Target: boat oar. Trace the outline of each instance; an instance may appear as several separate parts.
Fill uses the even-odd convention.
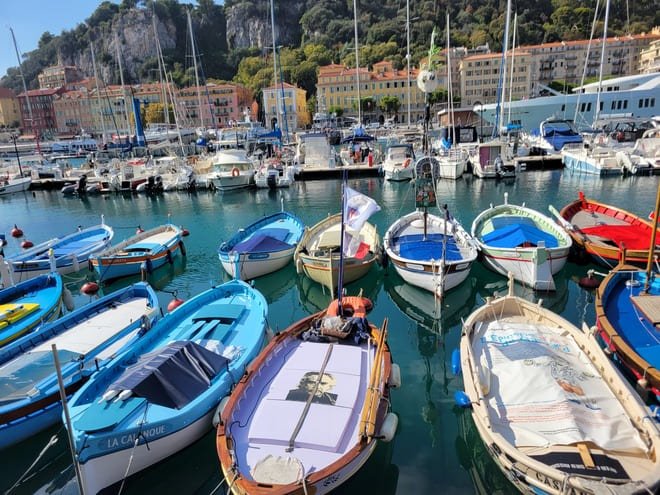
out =
[[[378,381],[381,374],[381,369],[388,322],[386,318],[381,329],[376,350],[374,367],[372,369],[365,399],[365,404],[361,414],[360,426],[359,430],[364,438],[374,437],[375,429],[375,419],[372,418],[378,406],[378,401],[380,398],[380,392],[378,388]]]

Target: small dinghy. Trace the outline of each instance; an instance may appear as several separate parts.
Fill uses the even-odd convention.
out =
[[[55,424],[60,420],[62,410],[51,345],[56,344],[59,359],[62,364],[62,374],[67,393],[71,394],[83,385],[95,371],[103,368],[119,352],[134,342],[151,327],[152,323],[159,314],[159,303],[156,295],[149,285],[140,283],[112,293],[88,304],[66,315],[55,322],[26,335],[0,350],[0,448],[4,448],[27,438]]]
[[[390,412],[389,389],[400,384],[398,366],[392,364],[387,339],[387,321],[381,329],[367,322],[366,315],[372,303],[363,297],[344,297],[340,302],[346,317],[340,316],[340,303],[335,299],[327,309],[301,320],[276,336],[248,368],[247,374],[236,386],[221,412],[217,433],[216,444],[221,467],[231,493],[238,494],[274,493],[281,494],[325,494],[341,485],[362,466],[373,452],[378,440],[390,441],[396,432],[397,416]]]
[[[182,238],[182,229],[169,223],[146,231],[141,232],[117,245],[90,257],[90,265],[98,275],[100,282],[138,274],[143,270],[149,273],[167,263],[172,263],[175,257],[185,253]]]
[[[628,263],[643,267],[647,262],[652,230],[651,222],[617,207],[598,202],[587,198],[580,191],[578,200],[568,204],[556,215],[559,221],[573,239],[575,246],[590,256],[594,262],[612,268],[618,264],[622,249],[626,248],[626,255]],[[660,249],[660,236],[656,236],[655,249]]]
[[[98,373],[74,395],[69,403],[76,454],[79,461],[84,493],[94,494],[172,455],[200,438],[212,427],[212,419],[220,401],[238,384],[248,365],[263,346],[266,332],[267,304],[262,294],[243,281],[234,280],[208,290],[189,300],[164,317],[126,351]]]
[[[568,321],[541,306],[513,295],[513,281],[511,276],[508,296],[490,300],[471,314],[464,324],[460,347],[460,359],[465,391],[457,393],[457,403],[470,408],[478,431],[490,454],[503,472],[522,493],[533,494],[657,493],[660,488],[660,433],[642,402],[601,349],[593,331],[581,331]]]
[[[0,347],[5,345],[39,326],[56,318],[60,315],[64,290],[61,277],[57,272],[27,280],[16,285],[0,290]]]
[[[532,209],[508,203],[508,193],[505,194],[504,204],[491,207],[478,215],[472,223],[472,233],[487,267],[505,276],[511,272],[516,280],[536,290],[555,291],[555,285],[553,276],[564,267],[572,244],[571,237],[550,218]]]
[[[82,267],[86,267],[90,256],[101,251],[109,246],[112,240],[114,233],[113,229],[105,224],[102,219],[101,224],[76,231],[62,238],[55,238],[37,245],[18,254],[10,256],[5,259],[14,280],[26,279],[51,272],[50,256],[54,257],[56,271],[62,274],[66,274],[79,271]]]
[[[218,251],[218,255],[224,269],[230,276],[244,280],[249,280],[273,272],[282,268],[291,261],[294,252],[303,235],[304,225],[298,217],[290,213],[284,211],[261,218],[247,227],[238,231],[229,241],[222,243]]]

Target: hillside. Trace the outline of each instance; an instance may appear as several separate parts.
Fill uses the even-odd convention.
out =
[[[270,3],[266,0],[225,0],[224,5],[217,5],[211,0],[198,0],[197,6],[183,5],[174,0],[123,0],[121,5],[103,1],[86,22],[57,35],[47,32],[42,35],[37,49],[26,54],[23,69],[29,88],[38,87],[37,75],[45,67],[60,63],[79,66],[85,74],[93,75],[90,42],[94,43],[99,75],[107,84],[119,84],[119,73],[116,55],[118,41],[127,84],[158,80],[158,65],[154,32],[155,27],[168,69],[177,85],[190,85],[194,80],[192,52],[185,11],[189,8],[202,69],[207,79],[232,80],[243,83],[256,91],[273,82],[272,61],[267,58],[271,51]],[[313,93],[318,66],[333,62],[354,64],[354,20],[351,0],[276,0],[275,5],[276,34],[284,77]],[[411,58],[414,65],[425,55],[433,28],[444,31],[446,11],[449,7],[452,45],[471,47],[488,43],[492,50],[500,50],[504,26],[505,0],[461,0],[452,3],[428,1],[411,1]],[[589,38],[596,1],[553,0],[549,2],[519,0],[512,5],[518,15],[517,44],[523,45],[553,41]],[[397,67],[403,67],[406,53],[405,0],[382,0],[378,2],[357,2],[361,63],[365,65],[384,59],[392,60]],[[638,0],[628,3],[617,1],[611,7],[608,35],[647,32],[660,23],[660,14],[655,0]],[[22,91],[18,68],[12,68],[0,81],[0,85]],[[602,33],[602,22],[598,22],[596,34]]]

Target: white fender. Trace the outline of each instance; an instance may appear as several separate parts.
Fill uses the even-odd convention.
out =
[[[388,384],[390,388],[400,388],[402,382],[400,366],[396,363],[392,363],[391,368],[391,372],[388,380]]]
[[[226,406],[229,400],[229,396],[224,396],[218,405],[213,416],[212,421],[213,427],[216,428],[220,422],[221,417]]]
[[[65,306],[68,311],[72,311],[75,307],[73,297],[71,292],[66,286],[63,290],[63,296],[62,298]]]
[[[392,412],[388,412],[385,418],[379,432],[379,438],[385,442],[390,442],[395,436],[398,425],[398,416]]]

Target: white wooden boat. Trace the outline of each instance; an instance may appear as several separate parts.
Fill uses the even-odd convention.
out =
[[[338,316],[338,304],[336,300],[325,310],[303,319],[276,336],[247,369],[247,373],[236,385],[221,413],[217,429],[216,444],[222,470],[231,494],[325,494],[341,485],[363,465],[374,451],[378,440],[390,441],[395,435],[398,419],[389,409],[390,388],[400,385],[398,369],[391,361],[390,351],[386,341],[387,323],[380,329],[366,322],[366,312],[372,304],[368,299],[359,297],[343,297],[342,306],[354,316],[346,319]],[[302,335],[316,334],[319,338],[307,340]],[[348,332],[338,329],[348,327]],[[355,326],[359,320],[361,329]]]
[[[470,408],[478,431],[490,454],[500,468],[521,492],[528,494],[546,494],[657,493],[660,488],[660,433],[639,398],[605,355],[591,330],[582,332],[571,323],[549,310],[513,295],[511,279],[509,295],[492,300],[472,313],[464,324],[460,347],[460,361],[466,394],[457,393],[457,402]]]
[[[21,178],[7,179],[0,179],[0,195],[5,195],[17,192],[25,191],[29,189],[32,181],[31,177],[19,177]]]
[[[303,273],[313,280],[329,288],[333,296],[338,285],[340,266],[340,238],[342,215],[336,214],[326,218],[312,227],[306,229],[302,239],[298,245],[294,254],[296,269],[299,274]],[[375,226],[366,221],[359,233],[353,233],[363,248],[354,257],[344,256],[343,279],[344,284],[357,280],[366,274],[377,260],[381,249],[379,237]]]
[[[479,214],[473,222],[471,232],[481,252],[484,263],[491,269],[505,276],[509,273],[513,273],[515,279],[536,290],[555,290],[554,275],[564,267],[572,244],[571,236],[550,218],[535,210],[522,206],[508,204],[508,193],[505,193],[504,204],[491,207]]]

